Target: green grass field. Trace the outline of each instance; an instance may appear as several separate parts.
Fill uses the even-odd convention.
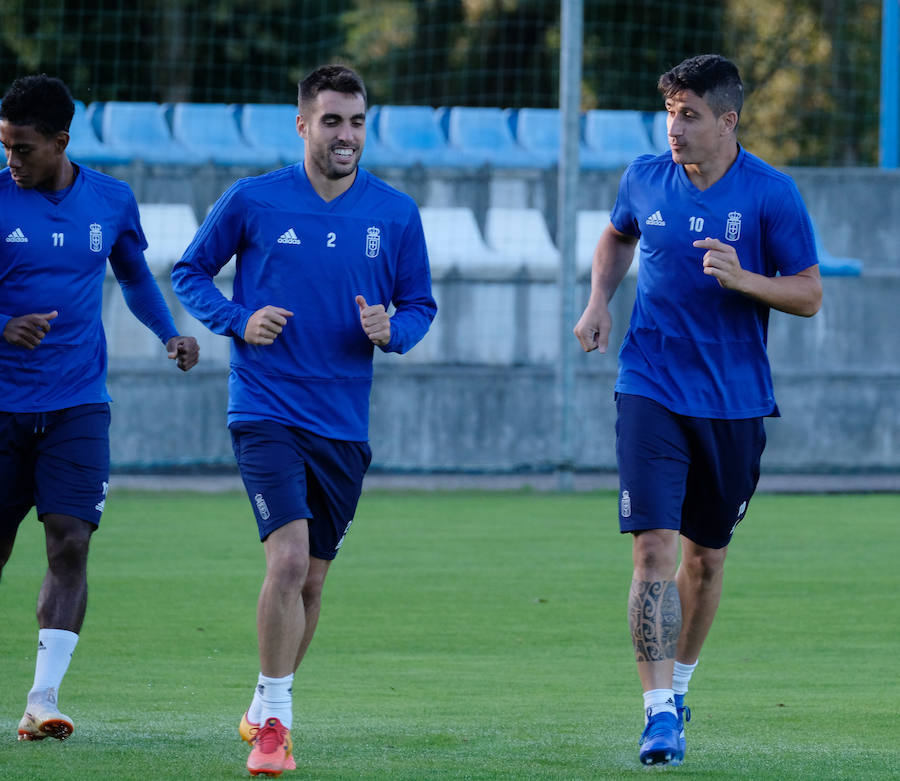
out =
[[[900,777],[897,573],[899,495],[792,496],[762,495],[755,499],[729,553],[724,600],[691,687],[687,761],[679,768],[643,769],[636,758],[642,723],[640,689],[632,660],[624,608],[630,579],[630,539],[617,534],[614,494],[472,493],[369,493],[364,495],[355,524],[329,576],[319,631],[295,683],[294,749],[300,769],[284,778],[339,779],[629,779],[663,771],[683,778],[868,779]],[[246,750],[235,729],[256,681],[255,602],[264,565],[245,495],[151,494],[113,492],[91,552],[88,618],[61,694],[61,708],[75,719],[76,731],[68,742],[17,743],[14,734],[32,678],[36,629],[33,606],[44,569],[42,528],[31,516],[25,523],[1,584],[0,779],[245,779]]]

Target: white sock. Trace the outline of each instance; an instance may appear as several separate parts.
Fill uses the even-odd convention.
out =
[[[258,681],[255,687],[251,704],[248,709],[247,714],[248,721],[253,724],[261,724],[262,692],[265,688],[264,677],[261,672],[258,677]]]
[[[645,718],[645,722],[649,714],[655,715],[666,712],[670,713],[674,716],[678,716],[674,702],[674,694],[672,689],[655,689],[643,692]]]
[[[28,696],[42,692],[48,689],[53,689],[57,698],[60,686],[69,666],[74,651],[78,641],[78,634],[70,631],[57,629],[39,629],[39,641],[36,657],[34,683]]]
[[[700,660],[692,664],[685,664],[675,661],[674,665],[673,680],[673,690],[675,694],[684,695],[688,692],[688,688],[691,677]]]
[[[270,678],[260,674],[257,690],[260,701],[260,719],[258,723],[262,725],[268,718],[277,717],[288,730],[292,725],[292,692],[293,674],[280,678]]]

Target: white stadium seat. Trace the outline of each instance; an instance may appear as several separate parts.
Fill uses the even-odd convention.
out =
[[[175,262],[179,260],[194,237],[198,227],[198,223],[192,207],[183,203],[139,203],[139,209],[142,226],[149,245],[145,255],[151,271],[157,276],[169,273]]]
[[[560,264],[559,252],[551,238],[541,211],[535,208],[513,208],[491,207],[487,210],[485,233],[488,245],[491,249],[507,258],[509,267],[519,267],[524,266],[533,271],[556,271]]]
[[[594,251],[601,234],[609,224],[610,212],[606,210],[583,210],[576,213],[576,268],[579,273],[590,273]],[[636,274],[639,264],[639,252],[636,247],[633,260],[628,272],[629,276]]]
[[[495,270],[509,267],[508,260],[488,247],[483,238],[472,210],[468,208],[448,207],[424,207],[420,210],[432,272],[437,274],[452,268],[462,271],[473,270]]]

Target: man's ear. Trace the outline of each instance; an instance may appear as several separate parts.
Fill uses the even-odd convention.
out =
[[[54,137],[54,143],[59,153],[63,153],[66,149],[70,140],[70,135],[68,131],[63,130],[58,132]]]
[[[738,122],[738,116],[737,112],[732,110],[726,112],[719,118],[720,126],[722,128],[723,136],[736,130]]]

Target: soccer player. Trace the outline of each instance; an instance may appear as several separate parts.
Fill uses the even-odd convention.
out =
[[[90,537],[99,524],[109,481],[109,400],[106,386],[107,358],[101,311],[107,257],[132,312],[157,335],[178,367],[186,372],[198,362],[197,340],[178,335],[171,315],[145,261],[146,244],[135,199],[127,184],[68,160],[66,151],[75,103],[61,80],[44,75],[23,77],[14,82],[0,103],[0,136],[8,166],[0,172],[0,484],[0,572],[9,559],[20,522],[34,505],[44,527],[48,567],[36,604],[39,634],[34,681],[18,731],[19,740],[66,739],[73,731],[72,720],[58,711],[58,692],[78,639],[85,613],[87,593],[86,567]]]
[[[214,332],[232,337],[228,419],[235,453],[265,551],[266,571],[258,601],[257,618],[260,672],[252,703],[241,721],[240,734],[252,747],[247,763],[250,774],[274,775],[295,767],[291,745],[293,677],[316,631],[324,579],[352,521],[371,454],[367,441],[373,350],[405,353],[424,336],[436,312],[421,221],[415,202],[358,166],[366,136],[366,90],[358,74],[344,66],[327,65],[313,71],[299,85],[297,129],[305,144],[303,162],[234,184],[215,205],[172,274],[174,289],[186,308]],[[236,258],[233,301],[224,298],[212,279],[234,254]]]
[[[639,239],[641,255],[636,297],[629,328],[621,346],[616,388],[620,531],[633,534],[633,576],[627,607],[635,657],[644,693],[645,728],[641,739],[640,760],[645,764],[681,763],[685,753],[684,722],[691,717],[683,698],[720,601],[726,550],[755,490],[765,438],[763,417],[779,415],[765,346],[770,308],[809,318],[820,309],[822,290],[810,219],[793,181],[744,149],[735,137],[744,95],[737,66],[719,55],[702,55],[688,59],[660,77],[658,87],[665,102],[670,153],[637,158],[624,172],[610,220],[594,252],[589,303],[573,331],[584,350],[606,352],[611,324],[608,303],[626,273]]]

